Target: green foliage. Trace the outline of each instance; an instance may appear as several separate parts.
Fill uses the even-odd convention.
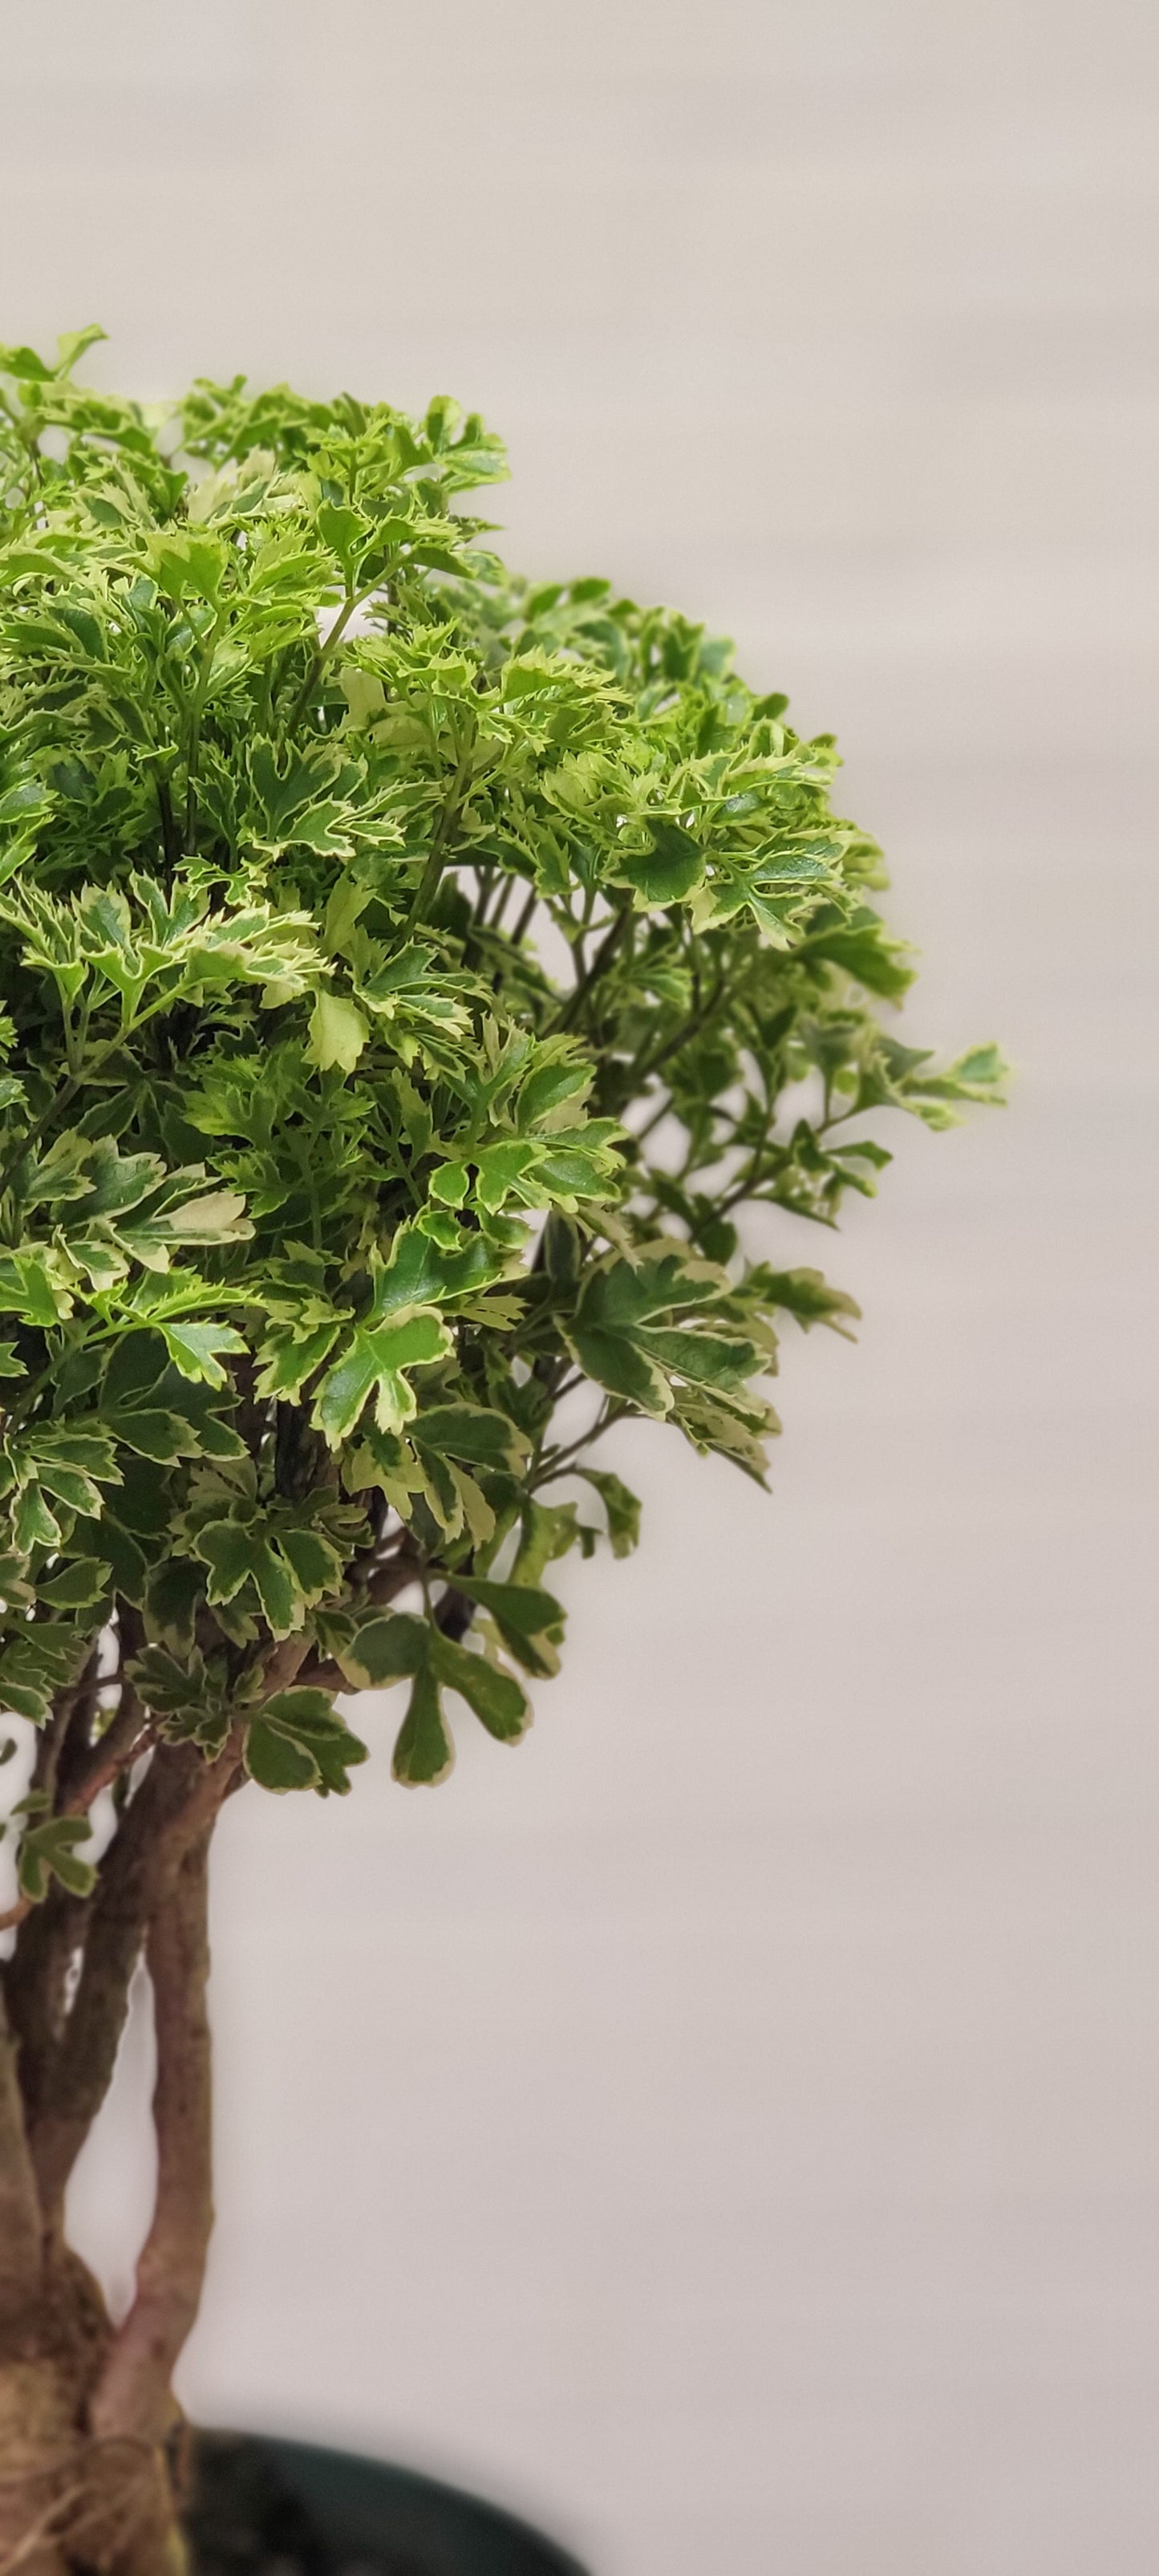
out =
[[[498,442],[441,398],[416,422],[390,407],[201,383],[169,413],[78,387],[79,333],[48,363],[26,349],[0,350],[0,1697],[40,1723],[101,1651],[156,1733],[219,1750],[244,1725],[249,1773],[270,1790],[343,1791],[364,1749],[332,1707],[334,1692],[409,1683],[395,1774],[434,1781],[451,1765],[450,1695],[506,1743],[530,1722],[522,1679],[555,1671],[564,1615],[540,1577],[567,1548],[636,1544],[638,1504],[587,1452],[613,1422],[646,1415],[763,1478],[778,1317],[844,1329],[856,1309],[815,1272],[746,1254],[739,1227],[754,1208],[832,1226],[845,1190],[871,1193],[888,1156],[864,1125],[881,1108],[905,1108],[935,1127],[997,1090],[997,1052],[978,1048],[944,1070],[882,1029],[913,970],[868,898],[885,880],[874,842],[831,810],[834,743],[793,733],[781,697],[753,693],[701,627],[588,580],[533,587],[506,572],[462,497],[505,471]],[[74,1820],[24,1814],[21,1872],[27,1894],[83,1881]]]

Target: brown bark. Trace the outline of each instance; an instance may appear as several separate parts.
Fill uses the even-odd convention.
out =
[[[14,2576],[58,2576],[60,2558],[55,2534],[76,2476],[77,2450],[83,2439],[83,2409],[102,2354],[107,2325],[100,2297],[81,2263],[63,2251],[54,2259],[46,2249],[15,2064],[15,2044],[0,2006],[0,2567]]]
[[[6,1964],[7,2016],[0,2024],[0,2576],[65,2576],[82,2568],[110,2576],[175,2576],[185,2560],[168,2457],[178,2411],[171,2394],[172,2370],[198,2308],[212,2218],[206,1906],[208,1844],[222,1801],[242,1779],[243,1722],[238,1723],[220,1760],[210,1764],[194,1744],[161,1743],[122,1810],[92,1898],[76,1901],[57,1889],[21,1928],[15,1957]],[[159,2058],[153,2110],[158,2149],[157,2198],[129,2315],[114,2335],[94,2284],[63,2242],[63,2199],[71,2168],[108,2089],[142,1945],[153,1988]],[[56,1728],[52,1763],[62,1811],[93,1795],[97,1767],[125,1772],[139,1742],[139,1710],[130,1698],[96,1747],[69,1722]],[[292,1682],[306,1652],[301,1638],[273,1650],[264,1673],[267,1692]]]
[[[0,2314],[0,2576],[67,2576],[68,2569],[98,2569],[105,2576],[178,2576],[185,2560],[166,2448],[176,2411],[170,2392],[171,2371],[198,2306],[211,2218],[206,1906],[208,1842],[219,1807],[238,1775],[239,1740],[211,1767],[192,1746],[163,1747],[128,1807],[101,1871],[76,1999],[47,2065],[43,2093],[27,2144],[11,2035],[0,2057],[0,2281],[8,2295]],[[131,1978],[144,1938],[155,1994],[159,2070],[153,2106],[159,2159],[155,2215],[139,2268],[137,2296],[119,2335],[113,2335],[94,2287],[62,2241],[62,2199],[68,2172],[111,2078]]]
[[[148,1928],[147,1957],[154,1998],[157,2056],[153,2114],[159,2154],[153,2222],[138,2264],[135,2299],[113,2342],[89,2412],[94,2433],[107,2438],[130,2435],[160,2443],[172,2421],[171,2373],[198,2310],[212,2221],[210,2037],[206,1998],[209,1969],[207,1902],[209,1827],[185,1855]]]
[[[34,2119],[41,2105],[49,2069],[64,2029],[69,1972],[84,1941],[91,1901],[68,1894],[58,1883],[53,1885],[44,1901],[33,1910],[21,1928],[15,1950],[3,1969],[2,1980],[12,2036],[18,2047],[18,2072],[26,2122]]]
[[[0,1996],[0,2335],[7,2344],[16,2336],[39,2298],[42,2280],[41,2222],[34,2170],[26,2138],[16,2059],[16,2046]]]
[[[41,2098],[30,2121],[29,2144],[46,2224],[59,2233],[64,2194],[73,2165],[108,2089],[127,2013],[129,1989],[141,1953],[146,1924],[189,1846],[213,1820],[236,1774],[237,1746],[232,1744],[213,1766],[192,1745],[161,1745],[124,1814],[104,1864],[91,1912],[77,1994],[57,2047],[44,2073]]]

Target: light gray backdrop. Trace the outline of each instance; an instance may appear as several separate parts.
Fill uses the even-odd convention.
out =
[[[388,1783],[388,1707],[370,1719],[378,1757],[347,1806],[245,1799],[225,1819],[214,1890],[223,2149],[213,2275],[182,2383],[198,2415],[322,2433],[438,2466],[539,2512],[611,2576],[1152,2576],[1159,2559],[1157,1769],[1148,1537],[1153,1526],[1154,911],[1149,783],[1154,637],[1156,27],[1146,0],[450,1],[7,1],[2,38],[1,331],[38,340],[99,314],[115,337],[92,368],[145,394],[235,368],[412,401],[457,390],[510,435],[515,481],[496,498],[514,556],[538,574],[598,569],[735,633],[745,671],[844,742],[847,799],[893,856],[896,921],[929,952],[912,1034],[951,1046],[999,1035],[1020,1068],[1011,1110],[941,1141],[905,1129],[881,1200],[820,1251],[867,1313],[859,1347],[789,1345],[773,1500],[658,1433],[621,1442],[649,1503],[637,1566],[567,1571],[573,1644],[521,1753],[467,1740],[450,1787],[408,1798]],[[135,2030],[113,2129],[77,2181],[77,2212],[115,2285],[127,2279],[148,2032]]]

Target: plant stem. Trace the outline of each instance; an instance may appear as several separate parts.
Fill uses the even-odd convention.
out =
[[[408,918],[412,926],[422,918],[438,887],[446,861],[446,845],[459,813],[464,792],[471,776],[472,758],[469,749],[460,754],[451,788],[439,812],[422,877],[416,890]]]
[[[213,621],[203,651],[200,670],[192,702],[186,754],[186,805],[183,850],[186,857],[196,853],[196,770],[199,753],[202,721],[216,647],[226,621],[227,612],[223,605]]]
[[[565,1447],[548,1452],[542,1467],[531,1480],[536,1488],[556,1479],[566,1472],[570,1462],[617,1421],[622,1419],[628,1408],[621,1404],[608,1404],[594,1426]]]
[[[659,1104],[640,1128],[627,1131],[634,1137],[637,1144],[642,1144],[658,1125],[669,1111],[672,1105],[671,1094],[666,1092],[662,1096]]]
[[[539,901],[538,889],[533,886],[520,910],[510,934],[510,940],[512,948],[519,948]]]
[[[612,961],[632,915],[632,901],[630,896],[620,908],[593,958],[590,966],[577,983],[556,1022],[557,1029],[566,1030],[573,1026],[591,990]]]
[[[681,1023],[673,1035],[651,1055],[637,1060],[628,1070],[634,1089],[648,1079],[686,1045],[707,1024],[724,995],[726,987],[725,974],[720,972],[706,1001]]]
[[[340,611],[309,666],[306,677],[286,719],[285,732],[289,732],[302,716],[317,685],[330,653],[340,639],[356,609],[373,591],[367,591],[359,595],[347,594]],[[381,586],[377,582],[372,588]]]

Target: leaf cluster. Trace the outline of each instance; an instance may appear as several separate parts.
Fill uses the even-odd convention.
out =
[[[615,1421],[645,1415],[762,1478],[780,1321],[845,1329],[856,1309],[816,1271],[746,1254],[743,1219],[762,1206],[832,1227],[846,1189],[871,1194],[887,1157],[865,1120],[894,1107],[945,1126],[961,1102],[995,1097],[998,1055],[980,1047],[943,1070],[882,1027],[913,969],[870,899],[885,881],[877,845],[833,810],[834,742],[795,734],[782,697],[752,691],[702,627],[589,579],[534,587],[507,572],[463,498],[505,472],[498,441],[442,397],[417,421],[389,406],[200,382],[173,408],[139,406],[75,383],[82,332],[51,362],[24,348],[0,350],[0,1625],[0,1697],[40,1725],[87,1691],[91,1744],[134,1709],[128,1744],[192,1739],[211,1760],[240,1725],[251,1775],[270,1790],[342,1791],[363,1751],[334,1700],[401,1680],[409,1694],[393,1760],[402,1781],[441,1779],[452,1758],[448,1695],[507,1743],[528,1725],[525,1679],[555,1670],[564,1614],[542,1577],[569,1548],[634,1544],[638,1507],[590,1448]],[[83,1824],[59,1809],[23,1814],[22,1885],[75,1884]]]

